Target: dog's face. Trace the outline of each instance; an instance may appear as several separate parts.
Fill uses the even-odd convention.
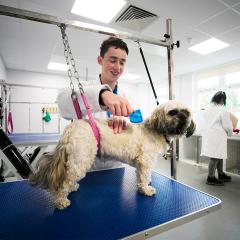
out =
[[[184,134],[188,137],[192,135],[195,129],[195,124],[192,119],[191,112],[188,108],[188,107],[183,104],[180,102],[173,100],[171,100],[166,103],[161,105],[157,107],[151,116],[146,122],[145,125],[149,128],[162,134],[165,134],[169,136],[177,136],[184,135]]]

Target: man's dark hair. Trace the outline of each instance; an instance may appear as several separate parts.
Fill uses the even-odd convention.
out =
[[[225,106],[226,104],[226,93],[223,91],[219,91],[212,97],[211,102],[215,104],[220,104],[222,101]]]
[[[109,37],[108,39],[104,40],[102,44],[101,43],[100,52],[100,56],[103,57],[110,47],[115,47],[117,49],[119,48],[126,51],[127,55],[129,51],[127,45],[122,39],[114,37]]]

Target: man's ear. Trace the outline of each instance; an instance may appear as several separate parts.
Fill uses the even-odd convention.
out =
[[[102,65],[102,60],[104,59],[100,56],[98,56],[97,59],[99,65]]]

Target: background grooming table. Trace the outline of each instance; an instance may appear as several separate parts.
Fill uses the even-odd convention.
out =
[[[121,168],[101,171],[89,172],[85,178],[80,181],[80,187],[78,191],[70,194],[71,205],[67,208],[63,210],[54,210],[50,195],[45,191],[31,187],[27,180],[0,184],[0,240],[15,239],[31,239],[58,240],[63,239],[67,240],[76,239],[107,239],[132,238],[144,239],[190,221],[206,214],[221,207],[221,200],[154,172],[152,174],[152,184],[157,190],[157,194],[153,197],[148,197],[137,193],[135,169],[131,167]]]
[[[29,159],[29,164],[31,164],[31,167],[34,169],[39,159],[42,155],[47,150],[48,146],[57,144],[60,138],[60,134],[56,133],[21,133],[17,134],[11,134],[7,136],[9,139],[13,144],[17,148],[21,147],[21,151],[18,149],[18,150],[25,159]],[[15,168],[12,164],[10,159],[0,150],[0,157],[4,162],[7,166],[3,174],[5,176],[7,176],[12,173],[18,179],[22,179],[22,178],[18,173],[18,169],[15,169]],[[31,153],[34,155],[30,160],[28,154]]]
[[[12,141],[15,146],[46,146],[54,144],[58,144],[57,143],[60,137],[60,134],[56,133],[20,133],[18,134],[12,134],[8,135],[9,139]]]

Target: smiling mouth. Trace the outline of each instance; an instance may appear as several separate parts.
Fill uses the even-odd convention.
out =
[[[120,74],[117,72],[111,72],[112,75],[116,77],[117,76]]]

